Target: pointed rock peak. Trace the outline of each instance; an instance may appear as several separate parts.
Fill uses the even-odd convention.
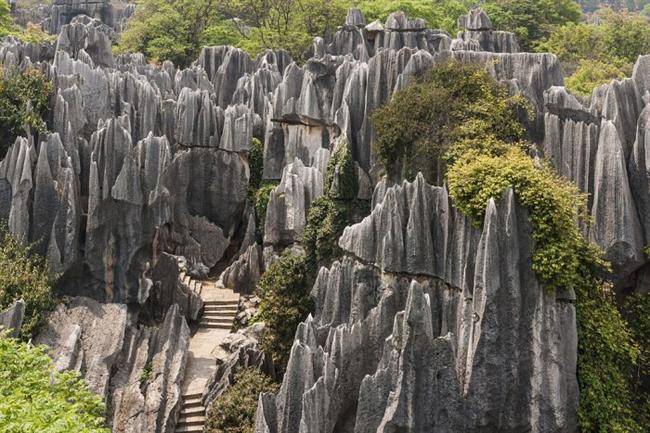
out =
[[[490,19],[485,11],[482,8],[479,7],[475,8],[471,8],[467,15],[461,15],[458,19],[458,27],[462,29],[479,31],[482,30],[492,30],[492,24]]]
[[[348,26],[352,26],[363,27],[367,24],[364,16],[361,10],[357,8],[350,8],[348,11],[345,24]]]

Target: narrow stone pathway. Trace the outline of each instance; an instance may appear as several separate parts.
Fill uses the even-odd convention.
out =
[[[176,426],[176,433],[202,433],[205,421],[205,409],[202,405],[201,398],[207,382],[216,369],[216,359],[221,349],[219,345],[230,332],[237,310],[239,295],[231,290],[217,288],[216,281],[202,281],[192,280],[187,276],[182,276],[186,284],[201,295],[204,303],[204,311],[200,321],[199,328],[190,340],[182,393],[182,407],[179,419]]]

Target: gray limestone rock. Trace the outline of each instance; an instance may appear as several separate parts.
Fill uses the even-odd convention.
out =
[[[18,300],[11,304],[7,309],[0,311],[0,332],[7,332],[10,337],[16,338],[20,335],[20,331],[24,319],[25,309],[25,302],[22,300]]]
[[[525,211],[518,205],[511,189],[498,202],[490,201],[482,230],[474,228],[463,216],[455,215],[442,188],[427,186],[421,176],[413,183],[378,188],[374,210],[363,222],[347,228],[339,243],[347,255],[329,269],[321,269],[312,293],[316,306],[316,317],[307,319],[298,329],[283,384],[277,396],[260,400],[256,432],[350,431],[359,432],[390,431],[441,432],[547,431],[572,432],[576,429],[578,388],[575,374],[577,342],[574,307],[560,295],[540,287],[529,264],[532,250],[531,228]],[[459,263],[462,277],[435,263]],[[408,239],[417,232],[422,239]]]

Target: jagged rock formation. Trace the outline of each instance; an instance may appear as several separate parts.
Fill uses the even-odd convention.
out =
[[[43,26],[49,33],[54,34],[59,33],[63,26],[70,23],[76,17],[82,15],[97,19],[111,27],[113,26],[114,20],[114,10],[109,0],[54,0],[50,9],[50,16],[43,22]]]
[[[593,223],[584,233],[608,251],[620,289],[648,291],[650,268],[641,250],[650,243],[649,188],[650,56],[639,58],[632,78],[602,86],[584,103],[565,92],[559,61],[550,54],[519,53],[513,35],[493,30],[488,17],[478,9],[461,18],[457,39],[396,11],[383,23],[369,23],[354,8],[330,41],[314,40],[314,57],[299,67],[285,51],[267,51],[254,58],[234,47],[205,47],[194,65],[180,70],[170,62],[150,66],[142,54],[111,56],[109,30],[97,20],[79,17],[62,26],[56,46],[26,44],[7,37],[0,42],[0,64],[4,67],[37,67],[52,79],[55,87],[48,133],[18,138],[0,165],[0,213],[18,240],[35,243],[53,271],[61,275],[59,292],[76,298],[55,312],[40,339],[50,345],[61,366],[78,369],[107,400],[114,432],[172,431],[188,336],[186,321],[197,320],[203,304],[179,279],[179,268],[196,278],[222,268],[221,283],[246,293],[283,248],[299,248],[310,204],[324,192],[328,162],[340,139],[350,146],[359,184],[358,199],[372,199],[372,215],[345,231],[339,242],[346,255],[327,269],[321,269],[314,290],[316,314],[299,328],[285,380],[278,396],[261,396],[256,425],[260,432],[481,431],[575,432],[577,398],[573,294],[541,290],[530,268],[530,230],[525,213],[511,192],[489,204],[483,230],[474,227],[452,207],[444,186],[427,186],[421,178],[410,184],[386,185],[376,161],[371,113],[418,74],[448,59],[485,65],[494,78],[527,97],[538,113],[529,125],[530,135],[559,171],[588,193]],[[264,142],[263,180],[278,182],[267,207],[263,245],[255,244],[256,223],[248,197],[250,170],[248,152],[252,137]],[[260,365],[259,351],[245,344],[228,365]],[[212,399],[227,385],[230,366],[209,387]],[[140,372],[151,363],[153,381],[139,384]],[[58,17],[73,2],[55,2]]]
[[[35,339],[36,343],[49,345],[57,370],[74,369],[82,372],[92,391],[102,396],[107,403],[109,418],[114,432],[172,432],[180,407],[179,397],[189,338],[189,329],[176,304],[169,308],[159,328],[135,326],[129,324],[126,304],[101,304],[88,298],[79,297],[59,306],[49,319],[47,324]],[[149,372],[148,377],[143,376],[145,370]]]
[[[647,291],[647,279],[650,274],[643,248],[650,244],[650,226],[648,196],[650,181],[646,150],[650,143],[647,139],[650,87],[650,56],[642,56],[637,60],[632,77],[596,88],[588,101],[580,102],[563,88],[553,87],[544,93],[545,112],[545,132],[543,146],[545,155],[550,158],[560,173],[571,179],[584,191],[590,194],[589,208],[593,222],[588,231],[589,238],[605,250],[607,259],[612,262],[619,289]]]
[[[6,309],[0,312],[0,332],[8,332],[8,335],[12,337],[18,337],[20,334],[20,330],[24,319],[25,311],[25,301],[19,300],[13,303]]]
[[[510,53],[519,52],[519,47],[514,34],[510,32],[500,31],[493,30],[491,20],[483,10],[479,8],[472,8],[467,15],[460,16],[458,20],[458,26],[461,30],[458,34],[457,39],[452,44],[451,48],[455,50],[469,50]]]
[[[532,240],[526,211],[517,204],[515,194],[509,190],[498,203],[489,202],[482,231],[453,209],[444,187],[430,187],[420,175],[415,182],[389,187],[378,185],[372,213],[362,222],[346,229],[339,243],[347,255],[328,269],[322,267],[313,290],[317,314],[299,326],[284,380],[278,395],[261,397],[256,432],[342,431],[369,432],[401,431],[430,432],[575,431],[578,392],[575,371],[577,342],[572,294],[542,290],[530,267]]]
[[[216,399],[233,383],[234,375],[242,369],[255,368],[267,374],[270,378],[275,378],[275,370],[272,359],[261,350],[260,343],[262,333],[265,325],[258,323],[235,333],[230,334],[221,344],[221,348],[225,351],[217,360],[217,368],[207,384],[203,397],[203,406],[209,408],[212,402]]]

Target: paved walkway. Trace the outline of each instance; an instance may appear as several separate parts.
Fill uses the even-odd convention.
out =
[[[183,404],[180,417],[176,429],[176,433],[202,433],[205,420],[205,409],[201,403],[201,398],[208,381],[216,369],[216,359],[221,350],[220,344],[229,333],[237,310],[239,295],[230,290],[217,288],[215,281],[191,282],[190,287],[197,287],[205,306],[198,329],[190,340],[182,393]]]

